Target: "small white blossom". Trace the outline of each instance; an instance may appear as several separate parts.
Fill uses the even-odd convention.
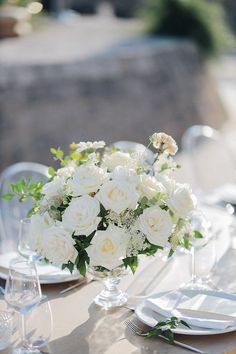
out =
[[[76,152],[81,152],[85,150],[92,149],[94,149],[95,150],[104,148],[105,144],[105,142],[103,141],[97,141],[91,142],[87,141],[89,142],[81,142],[77,144],[76,143],[77,147]]]
[[[174,162],[173,158],[165,154],[163,154],[159,156],[157,160],[154,164],[153,167],[155,176],[156,175],[161,174],[165,174],[168,175],[172,172],[177,168],[177,164]]]
[[[145,237],[142,233],[137,231],[133,231],[131,234],[131,237],[128,244],[127,251],[127,256],[136,256],[138,255],[140,251],[144,249],[145,241]]]

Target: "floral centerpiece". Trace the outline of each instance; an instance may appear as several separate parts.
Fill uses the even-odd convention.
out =
[[[46,184],[31,184],[30,191],[26,187],[22,189],[13,188],[15,192],[19,194],[21,199],[25,199],[29,194],[34,197],[36,203],[31,211],[31,227],[33,247],[39,254],[52,263],[61,264],[63,268],[67,268],[72,272],[75,267],[85,276],[88,265],[95,272],[115,278],[120,274],[120,269],[129,267],[134,273],[138,265],[138,255],[144,255],[151,256],[161,249],[168,247],[170,256],[178,245],[189,247],[191,237],[200,235],[191,228],[191,215],[196,206],[196,200],[188,185],[177,183],[173,177],[173,171],[179,167],[173,160],[172,156],[177,152],[177,146],[173,138],[163,133],[155,133],[150,138],[149,145],[144,152],[127,151],[121,151],[113,147],[107,147],[103,141],[74,143],[70,145],[70,152],[66,157],[61,149],[50,149],[55,159],[59,160],[61,166],[56,172],[51,166],[49,170],[50,178]],[[150,145],[155,149],[152,161],[147,161],[147,152]]]

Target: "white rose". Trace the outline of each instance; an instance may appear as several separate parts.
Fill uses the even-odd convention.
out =
[[[81,152],[88,149],[93,149],[95,150],[103,148],[105,146],[105,142],[103,141],[88,142],[90,141],[86,142],[81,142],[77,144],[76,143],[77,147],[76,152]]]
[[[121,152],[122,151],[117,151],[117,152],[110,154],[105,154],[103,158],[103,165],[108,168],[108,170],[112,171],[118,166],[124,166],[131,169],[136,169],[137,167],[137,161],[131,157],[129,153]]]
[[[64,178],[57,176],[53,178],[53,180],[45,184],[42,189],[42,193],[44,194],[47,199],[58,198],[59,198],[63,197],[64,193],[65,182]]]
[[[139,179],[135,171],[135,170],[127,168],[128,167],[121,166],[117,166],[114,170],[111,176],[113,180],[121,180],[135,184],[137,184],[139,180]]]
[[[95,199],[89,196],[81,196],[83,197],[73,198],[69,205],[66,209],[62,217],[62,221],[65,226],[68,230],[74,231],[76,235],[85,235],[87,236],[97,229],[97,227],[101,219],[98,215],[100,211],[100,206],[99,202]]]
[[[144,233],[150,243],[164,247],[168,243],[168,239],[172,232],[173,226],[173,222],[168,212],[162,209],[158,206],[154,206],[144,210],[143,214],[140,215],[138,220],[140,231]]]
[[[140,175],[140,180],[138,186],[138,190],[142,197],[146,196],[146,197],[151,199],[153,197],[158,193],[165,193],[165,189],[163,185],[159,182],[155,179],[157,178],[144,174]]]
[[[68,187],[71,192],[73,196],[78,196],[95,192],[100,188],[101,184],[102,184],[108,179],[108,175],[105,170],[92,164],[85,164],[77,168],[74,174],[73,178],[68,181]]]
[[[55,264],[65,264],[70,261],[74,263],[77,256],[77,252],[74,246],[74,240],[73,240],[70,232],[59,225],[54,225],[44,231],[41,243],[42,245],[42,255],[46,258],[51,262]]]
[[[123,230],[117,227],[109,227],[104,231],[97,231],[95,235],[92,240],[92,243],[86,250],[90,258],[90,266],[101,266],[111,270],[121,265],[123,260],[126,256],[126,252],[130,236],[126,234]]]
[[[42,250],[42,244],[41,244],[44,231],[55,224],[55,221],[49,216],[48,212],[45,212],[45,213],[41,215],[37,214],[33,215],[30,220],[30,236],[31,234],[30,241],[30,247],[34,250],[41,254]]]
[[[185,218],[191,215],[196,206],[196,198],[188,185],[176,183],[175,188],[172,189],[169,194],[167,202],[168,207],[175,213],[175,215],[181,218]]]
[[[139,196],[136,190],[134,185],[125,181],[119,181],[115,180],[113,181],[109,181],[104,184],[99,191],[96,196],[97,198],[106,209],[109,209],[117,213],[121,213],[127,209],[133,209],[136,207]]]

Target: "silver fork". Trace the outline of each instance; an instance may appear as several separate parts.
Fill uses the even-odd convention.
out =
[[[148,336],[148,332],[143,331],[141,328],[136,325],[133,321],[129,320],[128,320],[124,322],[131,331],[137,335],[144,337],[146,337]],[[175,340],[173,342],[169,342],[168,339],[165,337],[161,335],[158,336],[162,339],[163,339],[167,341],[171,344],[176,345],[189,350],[196,353],[205,354],[205,352],[197,348]]]

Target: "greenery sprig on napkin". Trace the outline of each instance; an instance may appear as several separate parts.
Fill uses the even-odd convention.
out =
[[[174,316],[170,318],[169,319],[160,321],[149,331],[147,337],[145,338],[160,337],[158,336],[164,337],[170,342],[172,343],[174,340],[174,334],[172,330],[178,327],[179,324],[181,324],[185,326],[185,327],[192,328],[183,320],[181,320]]]

